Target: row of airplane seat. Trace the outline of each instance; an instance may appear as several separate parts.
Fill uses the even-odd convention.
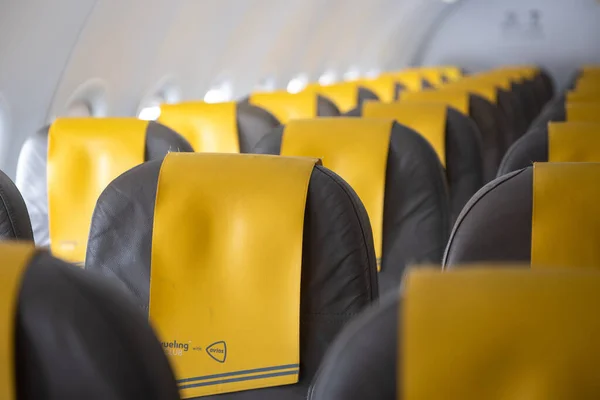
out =
[[[0,176],[4,210],[0,206],[0,226],[14,242],[0,243],[0,256],[5,256],[8,287],[0,317],[6,322],[0,340],[5,358],[0,374],[7,400],[52,398],[181,399],[215,398],[237,400],[269,399],[436,398],[496,398],[491,389],[508,385],[507,393],[531,393],[534,400],[550,389],[552,362],[526,387],[516,379],[485,381],[469,392],[469,377],[477,363],[496,362],[495,346],[517,352],[526,349],[534,361],[540,347],[528,348],[552,317],[532,319],[523,341],[515,339],[524,314],[509,315],[513,305],[533,299],[528,312],[537,313],[556,285],[558,275],[545,275],[536,268],[556,257],[568,266],[595,262],[593,251],[577,240],[553,247],[568,220],[546,221],[557,213],[553,199],[590,182],[600,170],[593,165],[539,165],[521,172],[520,186],[510,189],[510,201],[493,202],[495,195],[481,195],[502,186],[503,178],[493,180],[507,148],[516,146],[554,95],[546,73],[535,66],[509,66],[468,76],[455,67],[423,67],[331,85],[309,84],[301,93],[256,93],[238,102],[212,104],[193,102],[164,105],[156,123],[129,118],[61,118],[26,142],[19,159],[17,186]],[[539,260],[476,257],[504,244],[517,253],[535,241],[544,256]],[[457,354],[447,350],[447,340],[432,345],[433,337],[462,337],[455,349],[467,355],[451,380],[441,372],[456,362]],[[586,276],[562,271],[572,285],[562,291],[586,296],[588,286],[598,279],[588,270]],[[458,268],[472,261],[531,262],[531,275],[526,268]],[[480,341],[488,326],[515,326],[511,335]],[[589,197],[584,190],[565,208],[589,213]],[[508,305],[500,299],[517,282],[523,282]],[[572,380],[555,387],[569,397]],[[562,360],[574,361],[572,348],[564,348]],[[557,257],[583,249],[581,258]],[[580,322],[564,311],[559,321]],[[469,347],[469,337],[478,339],[481,347]],[[500,365],[521,368],[520,359]],[[551,340],[561,340],[564,331],[557,330]],[[482,318],[486,315],[506,315],[505,319]],[[488,292],[489,302],[475,302]]]
[[[332,346],[311,388],[310,399],[516,399],[586,399],[600,396],[600,386],[593,377],[598,365],[598,347],[592,337],[600,327],[600,321],[594,317],[600,279],[599,219],[596,205],[600,178],[600,144],[596,137],[600,131],[598,94],[600,69],[587,66],[578,74],[575,85],[551,103],[538,120],[546,119],[547,126],[542,136],[538,122],[507,153],[498,177],[483,188],[468,202],[455,225],[446,250],[442,267],[423,265],[408,269],[400,291],[384,297],[380,305],[364,313],[349,325]],[[527,164],[513,155],[527,148],[531,155]],[[562,122],[547,116],[560,114],[548,110],[567,110]]]

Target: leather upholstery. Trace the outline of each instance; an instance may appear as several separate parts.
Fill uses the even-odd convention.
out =
[[[529,264],[531,257],[531,240],[533,201],[533,167],[528,167],[505,175],[491,182],[479,191],[469,202],[459,217],[452,232],[444,258],[444,267],[451,268],[456,265],[480,262],[520,262]]]
[[[9,240],[13,239],[29,241],[33,241],[33,233],[30,219],[28,211],[22,196],[16,186],[7,175],[0,171],[0,240]]]
[[[540,127],[531,130],[517,141],[509,150],[506,154],[498,171],[498,177],[508,173],[530,166],[535,162],[547,162],[549,157],[548,148],[548,131],[547,127]]]
[[[268,133],[274,128],[279,125],[279,121],[267,111],[259,107],[246,103],[237,103],[237,124],[239,139],[240,153],[249,153],[263,136]]]
[[[207,397],[225,399],[304,399],[311,381],[327,348],[345,324],[378,297],[377,270],[371,230],[366,212],[355,193],[339,176],[322,167],[315,167],[310,180],[305,217],[301,286],[300,379],[299,384]],[[128,171],[112,182],[100,197],[93,217],[85,268],[109,277],[134,296],[138,306],[147,312],[149,299],[153,218],[157,184],[161,161],[151,161]],[[195,171],[192,173],[210,173],[210,171]]]
[[[484,183],[483,172],[483,161],[481,133],[473,120],[454,109],[449,107],[447,110],[446,131],[446,166],[445,173],[448,183],[451,206],[452,222],[456,219],[466,203]],[[357,107],[349,112],[345,116],[361,116],[363,107]]]
[[[381,293],[396,289],[400,283],[406,266],[410,264],[433,263],[439,264],[448,236],[451,215],[449,197],[442,167],[435,152],[428,142],[417,133],[399,124],[394,124],[391,135],[387,166],[383,224],[383,253],[381,270],[379,274],[379,285]],[[281,142],[284,127],[280,127],[260,141],[255,149],[255,153],[268,154],[280,154]]]
[[[509,122],[499,107],[480,96],[471,94],[469,114],[478,127],[482,135],[484,168],[484,182],[488,182],[495,177],[505,150],[505,138],[510,136],[509,130],[510,130]]]
[[[105,279],[52,257],[47,252],[40,252],[33,258],[24,274],[21,290],[19,295],[16,325],[16,350],[17,398],[21,400],[57,400],[72,399],[103,400],[107,399],[120,400],[142,399],[153,400],[179,400],[176,383],[162,348],[143,314],[124,293]]]
[[[397,394],[399,323],[399,311],[400,303],[398,291],[393,291],[380,300],[380,304],[371,308],[355,319],[340,335],[331,348],[311,386],[308,399],[313,400],[362,400],[366,399],[389,400],[398,400]]]
[[[25,142],[18,160],[16,184],[21,192],[30,214],[32,227],[36,245],[45,247],[50,245],[48,221],[48,200],[46,176],[49,126],[39,131]],[[178,151],[189,152],[193,151],[191,145],[181,136],[165,126],[155,122],[150,122],[147,129],[145,154],[146,160],[161,159],[169,152]]]

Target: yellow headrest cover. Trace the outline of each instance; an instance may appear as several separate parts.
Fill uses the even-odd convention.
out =
[[[383,74],[384,76],[388,75],[391,76],[404,86],[408,91],[420,91],[423,87],[422,76],[419,72],[414,70],[410,71],[407,70],[405,71],[392,72]]]
[[[368,118],[381,118],[394,119],[400,124],[404,125],[414,130],[423,136],[429,142],[436,152],[444,168],[446,164],[446,121],[447,107],[442,104],[414,103],[397,102],[393,103],[382,103],[369,101],[364,103],[362,115]]]
[[[446,88],[454,90],[462,90],[482,97],[494,104],[497,104],[498,90],[495,84],[487,81],[481,80],[471,80],[461,79],[463,80],[443,86],[445,91]]]
[[[531,400],[600,398],[600,393],[597,372],[600,368],[600,347],[597,339],[600,334],[600,319],[597,315],[597,306],[600,302],[600,273],[593,271],[580,271],[486,268],[475,267],[442,272],[425,269],[411,271],[407,277],[400,318],[401,324],[399,382],[398,400],[446,399],[476,400],[489,399],[526,399]]]
[[[84,262],[92,215],[98,198],[111,181],[126,171],[144,162],[146,132],[149,122],[131,118],[62,118],[53,123],[49,131],[47,175],[48,186],[49,232],[52,252],[58,257],[74,263]]]
[[[398,82],[393,76],[387,75],[382,75],[375,79],[365,79],[360,81],[361,85],[371,90],[379,97],[380,101],[385,102],[391,102],[395,100],[396,96],[396,86]]]
[[[535,163],[533,179],[533,202],[531,256],[532,269],[539,266],[550,267],[579,267],[600,268],[600,229],[600,215],[597,211],[597,205],[600,194],[600,163],[585,163]]]
[[[387,164],[387,159],[393,120],[348,118],[323,118],[316,120],[299,120],[290,122],[285,128],[281,146],[281,155],[290,156],[298,156],[317,157],[321,159],[324,166],[339,174],[353,188],[364,205],[369,217],[373,234],[376,255],[380,269],[382,255],[383,213]]]
[[[600,103],[600,90],[596,91],[580,90],[581,91],[568,92],[566,98],[567,104],[572,103]]]
[[[286,91],[276,91],[278,92],[260,93],[255,93],[250,96],[250,103],[263,108],[271,113],[278,119],[280,123],[284,124],[293,119],[300,119],[317,117],[318,111],[318,106],[317,95],[308,91],[293,94]]]
[[[161,168],[157,190],[152,243],[149,315],[174,369],[182,399],[297,383],[299,373],[300,285],[305,207],[309,182],[316,160],[307,158],[289,158],[276,156],[178,153],[171,153],[165,159]]]
[[[345,113],[353,109],[358,105],[359,95],[359,81],[347,81],[325,86],[317,85],[312,85],[307,87],[306,91],[320,94],[332,100],[337,106],[341,113]]]
[[[192,145],[195,152],[240,153],[237,125],[237,114],[235,102],[216,103],[214,104],[202,102],[186,102],[182,103],[161,105],[161,113],[158,121],[179,133]]]
[[[576,91],[600,91],[600,74],[596,75],[586,75],[581,77],[577,80],[576,87]]]
[[[582,122],[550,122],[548,128],[548,162],[600,162],[600,123]]]
[[[596,103],[568,103],[566,106],[566,120],[569,122],[600,122],[600,102]]]
[[[403,102],[422,102],[443,104],[457,110],[465,115],[469,115],[469,94],[465,91],[444,88],[440,90],[425,90],[418,92],[411,92],[405,91],[400,94],[400,100]]]
[[[15,338],[18,301],[23,275],[35,251],[32,244],[10,242],[0,243],[0,256],[2,260],[2,265],[0,269],[0,282],[2,282],[2,290],[0,290],[0,398],[4,400],[17,400],[16,390],[15,353],[16,342]]]

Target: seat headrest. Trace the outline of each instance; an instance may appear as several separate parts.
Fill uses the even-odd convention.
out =
[[[378,224],[373,216],[371,222],[374,233],[380,228],[382,262],[380,276],[380,285],[382,292],[395,287],[401,279],[405,264],[417,260],[435,260],[441,246],[446,246],[443,242],[450,219],[448,196],[443,168],[435,152],[425,139],[412,130],[389,120],[368,118],[342,118],[328,119],[323,118],[314,120],[295,121],[284,127],[278,128],[264,138],[255,148],[255,152],[265,154],[302,155],[323,158],[324,166],[329,165],[350,184],[360,185],[354,189],[365,196],[365,205],[374,200],[372,209],[376,209],[381,199],[372,197],[381,192],[381,173],[384,172],[383,203],[383,218]],[[367,156],[369,149],[379,156]],[[385,163],[383,172],[380,167],[383,159]],[[363,185],[355,181],[368,183]]]
[[[598,220],[596,210],[597,187],[595,183],[600,177],[600,163],[537,163],[530,167],[514,172],[499,178],[480,190],[471,200],[460,215],[450,239],[443,262],[447,267],[472,262],[511,262],[516,261],[531,264],[533,268],[542,265],[557,267],[571,266],[600,267],[600,253],[596,244],[600,239],[597,228]]]
[[[338,108],[341,113],[345,113],[353,109],[367,100],[379,100],[378,96],[371,90],[365,87],[363,87],[360,81],[347,81],[329,85],[325,85],[313,84],[309,85],[305,88],[305,92],[316,93],[330,99]]]
[[[453,222],[471,196],[484,184],[484,177],[481,134],[478,128],[470,118],[453,109],[448,107],[443,102],[411,101],[402,100],[394,103],[388,103],[366,102],[362,108],[356,111],[357,116],[372,117],[383,117],[396,119],[399,124],[409,127],[424,136],[433,147],[443,163],[449,187]],[[425,92],[409,92],[408,95],[426,93]]]
[[[185,102],[176,104],[166,104],[161,106],[161,114],[159,121],[180,133],[187,138],[197,152],[248,153],[265,134],[278,125],[279,121],[268,112],[246,102],[237,103],[233,102],[218,103],[192,102]]]
[[[571,122],[600,122],[600,103],[566,103],[566,121]]]
[[[596,271],[575,270],[529,270],[510,265],[483,265],[442,273],[436,270],[418,269],[409,273],[401,295],[396,293],[381,301],[379,306],[364,313],[345,329],[331,348],[311,388],[310,400],[407,399],[436,399],[529,398],[539,400],[558,395],[562,398],[593,398],[600,394],[594,373],[600,350],[595,342],[595,332],[600,332],[600,320],[594,317],[594,300],[599,297],[600,273]],[[553,349],[549,358],[548,347]]]
[[[298,93],[290,93],[286,91],[277,91],[275,92],[255,93],[250,95],[248,99],[249,103],[262,108],[274,115],[281,123],[286,123],[292,119],[313,118],[319,116],[339,116],[339,111],[333,102],[327,98],[310,91],[306,91]]]
[[[22,195],[30,215],[34,237],[37,245],[45,247],[50,245],[48,205],[48,184],[47,179],[48,145],[50,126],[39,131],[25,142],[20,154],[17,167],[16,184]],[[135,132],[144,137],[143,157],[142,161],[161,159],[169,152],[193,152],[191,145],[181,136],[172,130],[158,123],[142,121],[135,118],[122,118],[114,119],[92,118],[88,121],[78,120],[84,123],[74,128],[79,132],[97,133],[100,135],[117,136],[119,132],[128,131],[127,126]],[[71,154],[67,154],[65,159],[73,161]],[[65,190],[59,183],[58,191]],[[76,173],[80,168],[70,171]],[[89,150],[94,150],[92,145]],[[79,137],[76,133],[73,137]]]
[[[598,139],[598,133],[600,133],[600,123],[588,122],[550,122],[547,128],[537,128],[533,129],[515,143],[505,156],[499,169],[498,177],[528,166],[535,162],[600,162],[600,152],[595,144]]]
[[[566,93],[566,99],[567,103],[600,103],[600,91],[582,90],[580,91],[571,91]]]
[[[446,166],[446,124],[447,106],[439,104],[419,104],[399,102],[389,103],[382,103],[369,101],[364,104],[362,108],[362,115],[367,118],[380,118],[391,119],[416,131],[422,135],[430,144],[434,149],[444,167]]]
[[[0,171],[0,241],[7,240],[13,240],[32,241],[34,240],[30,217],[25,203],[21,194],[13,182],[4,172]]]
[[[300,379],[297,385],[284,386],[278,381],[271,382],[274,387],[243,394],[248,398],[292,395],[304,396],[326,348],[349,318],[374,300],[378,294],[375,257],[366,211],[350,187],[332,172],[306,159],[251,155],[227,155],[194,154],[190,155],[169,155],[164,161],[149,162],[124,174],[111,183],[99,199],[90,232],[86,268],[111,277],[135,297],[138,305],[148,312],[166,345],[193,340],[190,349],[200,345],[202,361],[236,377],[262,371],[297,376],[297,363],[279,360],[299,338]],[[196,296],[220,293],[216,298],[228,297],[213,309],[237,323],[251,317],[255,322],[244,323],[244,337],[252,338],[272,322],[273,333],[283,311],[287,322],[301,325],[266,346],[238,345],[244,338],[236,327],[216,324],[223,318],[217,318],[209,324],[205,318],[213,308],[195,308],[196,319],[185,319],[190,325],[180,331],[182,335],[205,335],[206,343],[170,334],[167,320],[178,321],[178,314],[163,300],[180,299],[166,293],[174,286],[160,282],[177,282],[175,289]],[[277,276],[287,271],[287,266],[275,252],[286,253],[299,250],[294,259],[302,263],[298,275],[283,279]],[[180,376],[180,389],[206,388],[208,371],[189,376]],[[288,178],[299,174],[290,169],[290,160],[311,162],[307,181]],[[287,308],[293,300],[298,301],[299,319]],[[287,298],[278,300],[269,296],[283,289]],[[204,284],[203,290],[185,291],[185,287]],[[198,299],[193,304],[212,304],[210,299]],[[184,372],[182,363],[176,360],[176,370]],[[274,208],[288,214],[284,217],[273,212]],[[230,314],[244,308],[244,316]],[[262,363],[246,367],[241,362]],[[181,168],[189,173],[182,181]],[[263,271],[276,265],[279,271]],[[160,277],[166,273],[172,276],[166,281]],[[294,202],[281,198],[294,195]],[[240,391],[251,387],[235,385]],[[231,385],[225,385],[223,391],[231,391]],[[242,381],[253,383],[256,376]],[[295,195],[300,189],[305,191],[300,197]],[[255,355],[241,358],[250,351]],[[287,342],[282,351],[281,339]]]
[[[468,92],[452,89],[444,89],[442,90],[426,90],[418,92],[403,92],[400,96],[400,100],[404,102],[423,102],[444,104],[455,109],[465,115],[469,116],[469,96]]]
[[[2,383],[3,399],[27,400],[57,398],[78,398],[83,399],[106,398],[126,400],[134,398],[155,399],[179,399],[176,384],[168,362],[148,322],[123,292],[105,280],[50,256],[47,252],[37,251],[31,245],[20,243],[0,244],[0,256],[3,261],[3,298],[0,314],[2,325],[0,357],[4,357],[0,371]]]

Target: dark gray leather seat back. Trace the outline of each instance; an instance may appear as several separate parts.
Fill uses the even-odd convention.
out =
[[[237,400],[305,399],[312,379],[317,370],[326,351],[337,335],[350,320],[378,297],[377,268],[370,225],[365,209],[355,193],[341,178],[328,169],[318,166],[313,171],[309,185],[305,212],[300,303],[300,379],[299,384],[206,397]],[[154,210],[161,160],[143,164],[123,174],[110,184],[99,199],[93,216],[86,259],[86,269],[107,276],[133,295],[139,308],[148,313]],[[190,171],[190,173],[214,173],[210,171]]]
[[[151,400],[178,400],[179,396],[175,380],[164,352],[145,316],[133,303],[130,297],[106,279],[54,258],[46,252],[38,252],[30,262],[24,274],[18,300],[15,353],[17,388],[17,400],[57,400],[61,399],[116,400],[146,399]]]

